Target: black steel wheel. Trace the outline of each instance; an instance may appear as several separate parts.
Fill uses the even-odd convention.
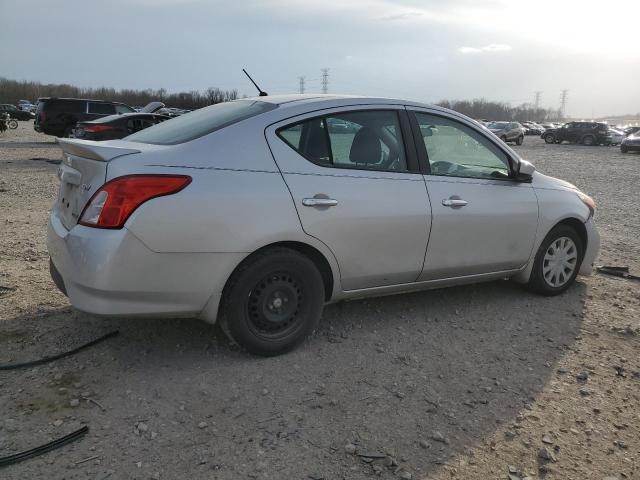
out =
[[[303,341],[316,327],[320,318],[324,302],[324,285],[321,274],[309,258],[297,251],[288,248],[276,247],[252,255],[233,273],[223,293],[221,325],[226,334],[234,341],[251,353],[262,356],[272,356],[287,352]]]

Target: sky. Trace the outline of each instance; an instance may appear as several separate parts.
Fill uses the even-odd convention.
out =
[[[321,68],[329,68],[328,92],[393,97],[433,103],[443,99],[483,98],[517,104],[534,101],[535,92],[539,90],[541,107],[558,109],[561,89],[568,89],[566,114],[578,119],[640,112],[640,46],[639,42],[640,0],[621,0],[611,3],[600,0],[313,0],[233,0],[0,0],[0,76],[12,79],[74,84],[85,87],[164,88],[171,92],[215,87],[234,89],[251,96],[256,93],[241,72],[246,67],[263,89],[272,94],[299,92],[299,76],[305,76],[306,93],[321,92]]]

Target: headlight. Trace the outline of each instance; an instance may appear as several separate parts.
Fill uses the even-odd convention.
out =
[[[589,196],[581,192],[577,192],[577,194],[581,201],[588,207],[590,212],[590,216],[594,216],[595,215],[596,205],[595,201]]]

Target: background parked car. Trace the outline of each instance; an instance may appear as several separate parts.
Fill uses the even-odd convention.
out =
[[[560,128],[551,129],[547,130],[541,135],[547,144],[558,143],[565,141],[573,143],[578,143],[590,146],[604,144],[610,144],[611,138],[608,133],[608,124],[600,122],[568,122]]]
[[[6,113],[12,118],[19,120],[30,120],[34,118],[34,114],[30,112],[25,111],[18,109],[15,105],[7,104],[0,104],[0,113]]]
[[[628,136],[635,133],[640,131],[640,126],[631,126],[633,127],[628,127],[623,130],[626,137],[627,136]]]
[[[487,127],[493,133],[505,142],[514,142],[518,145],[522,145],[524,139],[525,131],[523,127],[517,122],[495,121],[487,123]]]
[[[106,140],[121,139],[131,134],[162,122],[170,118],[170,117],[162,115],[145,113],[125,113],[127,114],[112,115],[91,121],[79,122],[73,132],[74,137],[87,140]]]
[[[67,98],[39,98],[37,108],[34,129],[39,132],[60,137],[68,137],[72,135],[73,130],[78,122],[94,120],[109,115],[127,113],[135,111],[129,106],[121,103],[98,100]]]
[[[534,122],[523,122],[522,125],[525,131],[526,136],[527,135],[541,135],[545,130],[545,128],[538,124]]]
[[[620,145],[620,149],[621,153],[625,153],[635,151],[640,151],[640,129],[634,133],[630,134],[630,135],[623,139]]]
[[[610,138],[609,145],[620,145],[624,139],[625,135],[623,131],[616,128],[609,128],[608,130],[608,134]]]

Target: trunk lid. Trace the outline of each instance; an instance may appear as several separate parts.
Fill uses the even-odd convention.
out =
[[[63,151],[63,158],[58,171],[58,176],[60,180],[60,187],[53,209],[67,229],[74,228],[84,207],[93,194],[105,183],[108,163],[115,158],[140,153],[140,149],[130,148],[134,145],[108,144],[86,140],[68,139],[56,139]]]

